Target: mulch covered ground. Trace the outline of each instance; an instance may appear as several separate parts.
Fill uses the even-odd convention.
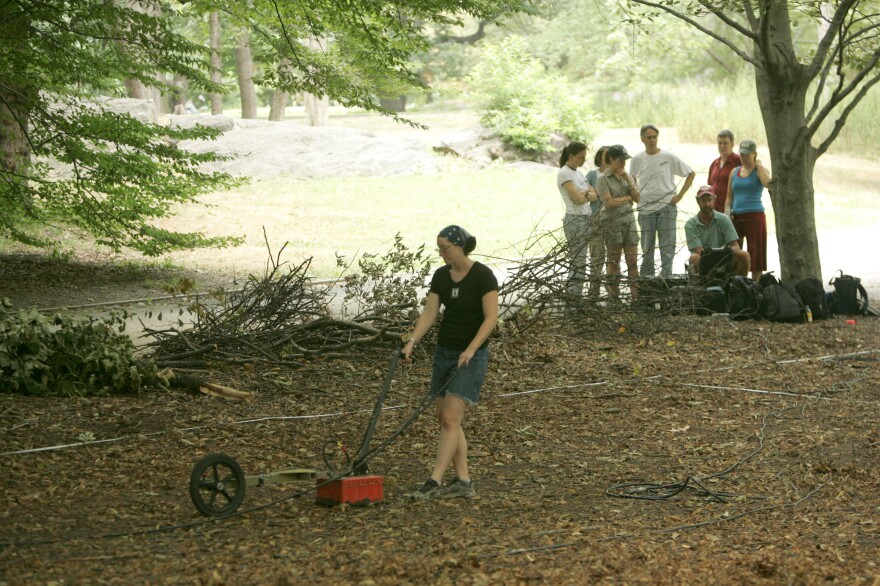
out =
[[[345,361],[317,362],[295,372],[248,370],[212,374],[214,380],[255,394],[244,402],[153,388],[129,397],[49,399],[0,394],[0,584],[491,584],[566,583],[729,584],[880,584],[880,319],[860,318],[851,326],[842,318],[810,324],[772,324],[697,317],[666,317],[650,336],[616,331],[569,336],[550,333],[496,341],[482,402],[468,412],[465,422],[477,499],[410,503],[402,497],[428,476],[436,449],[437,424],[428,412],[369,463],[372,472],[384,478],[384,503],[363,508],[317,505],[306,484],[249,488],[239,516],[207,522],[191,504],[187,488],[192,467],[205,454],[221,451],[234,457],[249,476],[290,467],[323,467],[320,448],[331,438],[357,448],[391,353],[380,349]],[[374,436],[374,445],[393,434],[426,392],[431,359],[425,355],[412,366],[398,368],[386,405]],[[651,495],[654,484],[669,484],[666,499],[646,500],[620,497]],[[14,454],[8,452],[79,443],[89,439],[114,441]],[[283,417],[324,414],[322,418],[292,419]]]

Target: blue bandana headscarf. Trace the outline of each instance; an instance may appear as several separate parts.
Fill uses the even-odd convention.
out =
[[[463,228],[457,225],[450,225],[441,230],[438,236],[446,239],[453,244],[462,247],[466,253],[472,252],[476,245],[476,239]]]

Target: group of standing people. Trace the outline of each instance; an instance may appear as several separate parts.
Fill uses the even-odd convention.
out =
[[[572,142],[564,148],[560,156],[557,186],[566,209],[563,224],[570,264],[565,290],[570,295],[579,296],[583,293],[589,257],[589,299],[598,300],[604,264],[607,292],[612,299],[618,298],[621,254],[626,262],[632,299],[638,299],[638,278],[656,276],[655,251],[659,248],[661,278],[671,278],[677,246],[678,205],[692,185],[696,172],[676,154],[658,147],[659,129],[650,123],[640,128],[640,138],[646,149],[632,157],[622,145],[602,146],[595,152],[594,167],[585,177],[579,169],[586,162],[587,148],[582,142]],[[709,184],[699,189],[697,200],[703,216],[693,218],[704,226],[714,221],[699,199],[713,195],[712,209],[730,219],[737,238],[717,243],[718,239],[732,235],[727,225],[700,233],[712,235],[710,246],[694,240],[688,229],[688,247],[698,262],[703,250],[735,244],[738,252],[744,240],[748,246],[748,265],[757,280],[766,268],[766,223],[762,201],[763,190],[770,182],[770,174],[757,158],[755,141],[746,140],[739,144],[739,154],[733,152],[734,138],[732,131],[722,130],[718,135],[719,158],[710,165]],[[736,252],[737,270],[745,257]],[[642,252],[641,267],[638,262],[639,244]]]

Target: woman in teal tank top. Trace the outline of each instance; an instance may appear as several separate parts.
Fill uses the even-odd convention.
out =
[[[767,239],[766,220],[762,198],[765,187],[769,185],[771,178],[769,172],[757,158],[755,141],[745,139],[740,145],[739,153],[743,164],[731,171],[728,187],[728,196],[725,206],[725,212],[730,216],[737,231],[740,247],[746,242],[751,261],[752,278],[757,281],[767,267],[766,257]]]

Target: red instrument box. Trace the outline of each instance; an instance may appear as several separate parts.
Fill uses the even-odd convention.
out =
[[[383,501],[383,478],[379,476],[355,476],[341,478],[328,482],[328,478],[318,478],[316,482],[317,489],[316,502],[326,505],[335,505],[343,503],[348,503],[355,506],[364,506]]]

